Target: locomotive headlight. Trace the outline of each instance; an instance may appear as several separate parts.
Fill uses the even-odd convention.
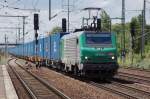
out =
[[[112,60],[116,59],[114,58],[116,57],[112,56]]]
[[[85,59],[87,60],[88,58],[86,55]]]

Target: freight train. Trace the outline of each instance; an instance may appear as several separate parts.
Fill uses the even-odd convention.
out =
[[[81,29],[76,29],[74,32],[70,33],[66,33],[66,20],[64,17],[62,20],[62,31],[63,32],[59,33],[52,34],[44,38],[38,39],[38,43],[37,44],[37,39],[31,42],[29,42],[25,44],[17,46],[13,48],[9,48],[9,53],[16,56],[16,57],[23,58],[32,62],[37,62],[44,66],[47,66],[59,70],[71,73],[78,76],[83,76],[95,78],[105,79],[112,78],[117,72],[119,65],[118,67],[117,58],[117,51],[116,38],[115,33],[107,32],[102,32],[101,25],[101,19],[94,15],[92,19],[89,15],[89,18],[83,18],[83,20]],[[85,8],[91,12],[91,10],[96,10],[100,11],[99,8]],[[92,22],[90,25],[88,24]],[[88,22],[86,23],[83,22]]]
[[[36,49],[35,45],[35,41],[29,42],[23,45],[21,45],[11,48],[8,49],[10,54],[14,55],[18,57],[27,59],[28,60],[33,62],[38,61],[42,64],[46,66],[52,67],[66,72],[70,72],[74,74],[74,75],[78,75],[90,77],[96,77],[104,79],[113,77],[117,72],[118,69],[117,56],[116,38],[115,33],[106,32],[90,31],[78,31],[80,32],[70,33],[57,33],[50,35],[47,37],[39,39],[38,42],[37,49]],[[37,54],[35,51],[37,50]]]

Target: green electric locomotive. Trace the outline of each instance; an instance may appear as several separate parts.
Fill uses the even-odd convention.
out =
[[[108,78],[112,78],[117,72],[118,67],[117,58],[117,57],[116,38],[114,33],[108,33],[88,31],[80,31],[82,32],[71,33],[66,35],[62,37],[61,42],[61,60],[63,64],[64,68],[64,70],[68,72],[72,72],[76,75],[80,75],[97,78],[101,78],[103,79]]]

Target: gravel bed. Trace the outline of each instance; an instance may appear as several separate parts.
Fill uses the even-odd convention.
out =
[[[28,95],[27,92],[24,88],[21,83],[18,79],[14,74],[11,69],[7,66],[7,69],[13,84],[19,99],[30,99],[29,93]]]
[[[150,72],[144,71],[146,72],[137,70],[129,69],[120,68],[118,71],[119,72],[127,73],[132,74],[143,76],[148,77],[150,77]]]
[[[121,97],[120,96],[104,90],[88,84],[84,82],[77,80],[73,78],[71,78],[60,73],[58,73],[52,70],[45,68],[44,67],[38,70],[33,67],[31,71],[37,75],[40,76],[46,80],[52,85],[56,87],[58,89],[63,92],[70,97],[72,98],[70,99],[123,99],[125,98]],[[24,61],[20,60],[17,60],[22,64],[24,64]]]

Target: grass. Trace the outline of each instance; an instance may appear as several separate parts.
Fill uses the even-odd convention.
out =
[[[150,69],[150,53],[147,53],[142,60],[141,57],[139,54],[136,54],[134,55],[133,64],[132,63],[131,55],[128,54],[126,57],[126,60],[124,64],[123,64],[121,59],[119,56],[118,61],[119,65],[123,67],[132,67],[146,69]]]

